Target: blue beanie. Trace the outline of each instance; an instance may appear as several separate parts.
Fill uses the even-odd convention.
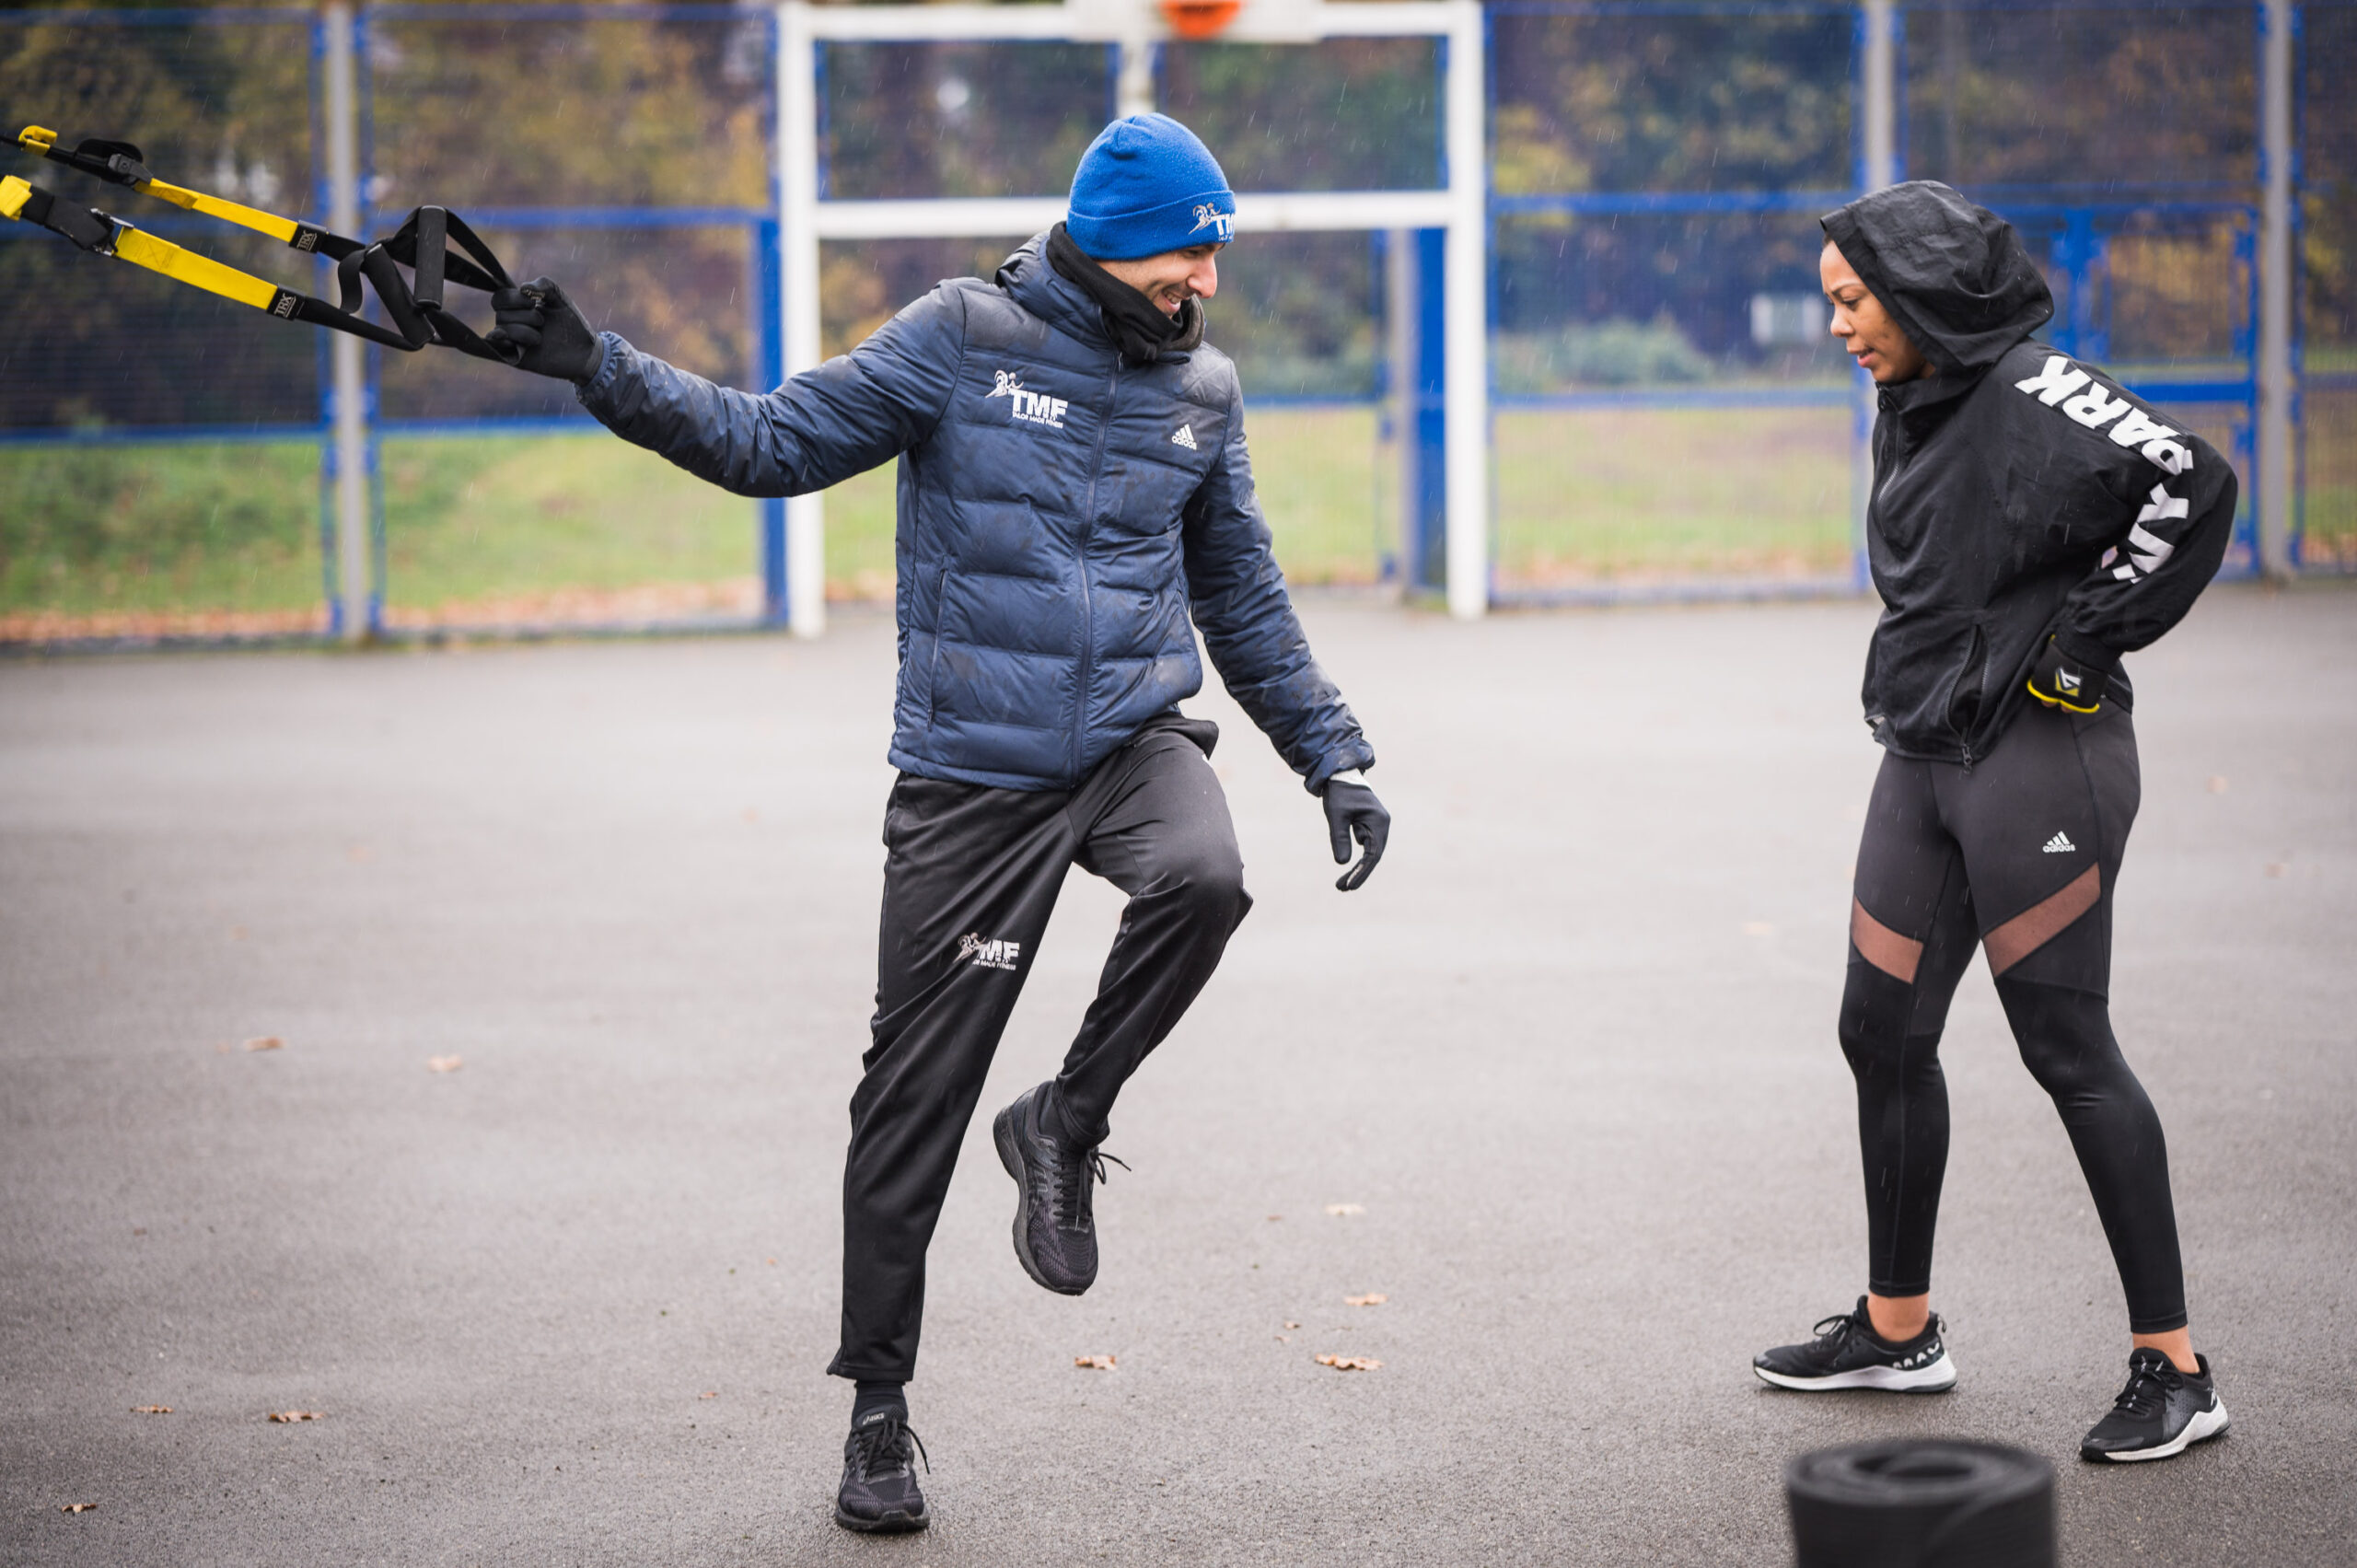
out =
[[[1201,140],[1178,121],[1158,113],[1145,113],[1112,122],[1090,144],[1076,170],[1068,203],[1067,233],[1082,251],[1096,261],[1132,260],[1206,243],[1225,243],[1234,238],[1235,198],[1217,162]]]

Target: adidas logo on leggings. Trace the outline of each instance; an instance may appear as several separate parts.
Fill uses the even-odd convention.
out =
[[[2074,853],[2076,848],[2064,832],[2059,831],[2043,845],[2043,854]]]

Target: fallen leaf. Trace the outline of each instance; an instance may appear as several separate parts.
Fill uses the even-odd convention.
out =
[[[2268,863],[2265,868],[2265,876],[2270,878],[2280,878],[2286,875],[2288,868],[2288,864],[2277,862]]]
[[[1366,1307],[1385,1304],[1387,1300],[1387,1295],[1381,1293],[1372,1293],[1364,1295],[1345,1296],[1345,1305],[1355,1307]]]
[[[718,1398],[718,1390],[704,1391],[698,1396],[700,1400],[711,1400]]]
[[[1298,1321],[1285,1320],[1282,1326],[1287,1330],[1297,1330],[1302,1326]]]
[[[772,1257],[766,1260],[768,1266],[776,1266],[778,1262],[777,1258]]]
[[[151,1404],[133,1408],[133,1412],[152,1415],[167,1415],[174,1412],[172,1407],[162,1405]]]
[[[282,1411],[273,1411],[268,1414],[267,1421],[276,1423],[290,1423],[322,1420],[324,1412],[310,1411],[290,1410]]]
[[[1384,1365],[1379,1359],[1359,1356],[1346,1356],[1325,1353],[1315,1357],[1318,1364],[1341,1371],[1370,1371],[1378,1369]]]
[[[1278,1342],[1283,1343],[1290,1342],[1290,1335],[1286,1334],[1277,1334],[1274,1337]]]
[[[1268,1223],[1279,1223],[1284,1217],[1281,1214],[1272,1214],[1266,1216]]]
[[[1117,1358],[1114,1354],[1077,1355],[1074,1360],[1076,1369],[1103,1370],[1115,1370],[1117,1366]]]
[[[279,1050],[284,1048],[284,1043],[282,1038],[273,1036],[264,1036],[247,1039],[243,1044],[243,1049],[250,1052]]]
[[[425,1063],[430,1072],[446,1074],[456,1072],[463,1066],[463,1059],[459,1054],[430,1056]]]
[[[93,1510],[99,1505],[95,1503],[73,1503],[60,1505],[60,1511],[74,1515],[77,1515]]]
[[[1364,1205],[1354,1202],[1338,1202],[1326,1204],[1323,1211],[1329,1216],[1345,1216],[1364,1214],[1366,1211]]]
[[[2207,782],[2208,793],[2222,795],[2228,792],[2229,781],[2224,775],[2212,775]]]

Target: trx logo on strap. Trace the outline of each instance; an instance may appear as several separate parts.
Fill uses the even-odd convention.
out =
[[[276,299],[270,308],[270,313],[280,318],[289,319],[294,319],[297,308],[299,296],[290,291],[282,289]]]

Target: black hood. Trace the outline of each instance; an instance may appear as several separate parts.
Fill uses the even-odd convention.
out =
[[[1892,186],[1854,201],[1820,219],[1826,235],[1913,343],[1926,354],[1942,377],[1980,373],[2053,316],[2051,292],[2010,224],[1941,182],[1920,180]]]

